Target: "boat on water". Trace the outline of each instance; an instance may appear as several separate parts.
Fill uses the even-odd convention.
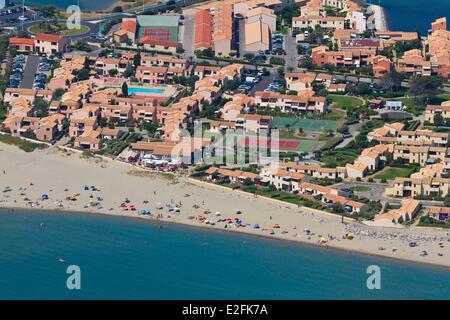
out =
[[[64,264],[65,262],[66,264],[66,260],[62,258],[59,258],[58,262],[59,260],[59,262]]]

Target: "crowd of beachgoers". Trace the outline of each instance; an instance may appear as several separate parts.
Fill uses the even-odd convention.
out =
[[[163,228],[171,226],[163,222],[172,222],[230,231],[235,231],[281,239],[364,253],[450,266],[449,234],[444,230],[411,227],[403,229],[376,228],[348,219],[343,224],[340,216],[304,207],[299,207],[276,200],[262,197],[188,178],[184,176],[174,177],[167,173],[148,172],[118,161],[95,158],[86,158],[75,152],[62,151],[54,147],[44,150],[37,150],[32,153],[26,153],[13,146],[0,144],[0,207],[10,211],[24,209],[58,210],[58,211],[95,213],[146,219],[157,223]],[[415,242],[416,246],[410,246],[410,242]]]

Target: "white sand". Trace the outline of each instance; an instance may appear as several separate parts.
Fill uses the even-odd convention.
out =
[[[304,242],[318,245],[319,235],[326,237],[331,234],[336,238],[328,242],[327,246],[337,248],[409,260],[450,266],[450,244],[447,239],[449,231],[420,228],[409,228],[404,230],[369,227],[349,220],[348,226],[378,233],[379,237],[358,235],[352,240],[341,239],[345,232],[341,217],[305,208],[300,208],[273,200],[259,197],[200,182],[192,182],[183,176],[176,181],[172,181],[162,175],[134,169],[129,165],[115,161],[98,160],[81,158],[79,153],[67,154],[53,147],[47,150],[25,153],[16,147],[0,143],[0,208],[31,208],[23,198],[27,197],[33,201],[39,201],[38,208],[49,209],[57,209],[56,201],[62,201],[65,210],[91,212],[153,219],[160,212],[163,216],[163,220],[192,225],[224,229],[225,223],[217,223],[213,226],[204,224],[197,220],[189,220],[188,216],[206,215],[211,221],[216,221],[215,211],[220,211],[223,217],[238,218],[252,226],[239,227],[229,224],[227,230],[249,233],[271,237]],[[172,201],[176,204],[182,202],[181,212],[179,216],[169,213],[168,209],[156,210],[154,205],[160,201],[164,206]],[[91,208],[83,208],[84,204],[89,202],[91,194],[102,197],[103,209]],[[138,211],[124,211],[119,207],[127,196]],[[408,239],[428,236],[432,239],[417,241],[419,245],[413,248],[408,246]],[[97,186],[99,192],[85,191],[81,188],[84,184]],[[137,213],[144,208],[151,210],[153,216],[142,216]],[[66,196],[79,193],[78,201],[66,201]],[[42,193],[49,193],[50,200],[40,202]],[[281,228],[274,229],[275,235],[268,234],[274,224],[279,224]],[[310,229],[314,234],[309,237],[303,232],[304,228]],[[425,249],[429,254],[425,258],[418,255]],[[13,191],[2,193],[5,186],[11,187]],[[242,210],[241,216],[234,213],[236,209]],[[261,225],[260,229],[252,228],[255,223]],[[437,244],[445,240],[444,249]],[[212,210],[209,215],[203,214],[206,209]],[[132,170],[142,175],[130,174]],[[150,204],[143,204],[143,200],[148,200]],[[26,189],[21,196],[21,187]],[[438,239],[433,237],[444,237],[446,240]],[[385,250],[380,252],[379,248],[384,246]],[[193,205],[198,205],[200,209],[195,209]]]

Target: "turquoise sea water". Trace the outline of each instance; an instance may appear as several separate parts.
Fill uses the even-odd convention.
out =
[[[227,232],[203,230],[170,224],[165,224],[162,229],[153,223],[122,218],[70,213],[19,212],[11,213],[1,211],[0,218],[0,299],[36,298],[75,299],[81,298],[168,299],[379,299],[403,298],[408,299],[450,299],[450,270],[446,269],[353,254]],[[71,291],[66,288],[66,267],[73,264],[81,267],[81,291]],[[366,288],[367,265],[378,264],[381,268],[381,290],[370,291]],[[60,258],[66,259],[67,264],[59,263]]]

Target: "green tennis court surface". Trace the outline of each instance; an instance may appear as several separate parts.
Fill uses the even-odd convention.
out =
[[[340,122],[332,120],[309,119],[305,119],[290,117],[274,117],[274,126],[280,129],[285,128],[296,128],[294,129],[302,128],[306,131],[320,131],[325,132],[329,130],[337,130],[340,126]]]

